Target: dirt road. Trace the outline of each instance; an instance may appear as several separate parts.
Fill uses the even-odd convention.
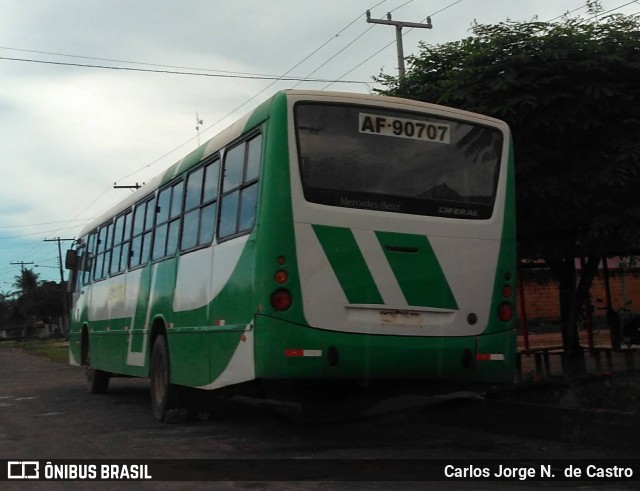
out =
[[[503,435],[497,433],[440,424],[432,416],[424,400],[417,406],[380,415],[321,426],[306,426],[283,419],[265,408],[236,403],[222,403],[211,420],[173,425],[157,423],[150,413],[146,380],[114,379],[110,393],[102,395],[86,394],[82,369],[52,363],[17,351],[2,349],[0,355],[0,459],[199,459],[222,458],[388,459],[560,459],[580,458],[591,459],[630,457],[625,452],[532,438]],[[371,489],[387,489],[382,484]],[[497,483],[485,483],[494,489]],[[397,408],[403,407],[403,401],[398,401]],[[154,483],[153,489],[158,489],[160,483]],[[441,490],[452,484],[443,483]]]

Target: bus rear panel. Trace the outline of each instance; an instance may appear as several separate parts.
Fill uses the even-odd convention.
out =
[[[372,97],[350,98],[333,94],[290,94],[284,106],[273,111],[270,131],[286,132],[287,148],[279,148],[277,159],[289,161],[289,173],[270,184],[265,168],[265,200],[276,195],[291,208],[276,210],[275,215],[291,219],[268,220],[263,235],[265,250],[274,251],[266,260],[266,275],[286,276],[286,283],[273,282],[273,296],[289,296],[282,308],[270,301],[256,320],[256,377],[281,379],[296,378],[349,380],[416,379],[500,382],[512,382],[515,354],[515,240],[513,172],[509,130],[504,123],[477,115],[409,101]],[[287,189],[281,182],[285,177],[290,181]]]

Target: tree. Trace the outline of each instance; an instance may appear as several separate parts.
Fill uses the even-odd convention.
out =
[[[35,314],[42,320],[48,319],[49,323],[56,319],[64,317],[64,303],[66,292],[66,283],[61,284],[51,281],[47,281],[39,285],[35,295],[36,305]]]
[[[39,275],[29,268],[23,268],[21,274],[14,277],[14,287],[20,291],[20,295],[15,303],[17,317],[23,321],[27,320],[29,316],[35,314],[36,304],[36,294],[39,283],[38,277]]]
[[[22,296],[28,296],[33,295],[37,288],[39,280],[38,279],[39,275],[32,270],[28,268],[24,268],[21,273],[21,274],[14,277],[14,287],[21,291]]]
[[[10,314],[10,306],[8,296],[10,295],[0,292],[0,327],[4,326],[7,322]]]
[[[410,68],[402,85],[397,78],[383,75],[377,79],[388,88],[382,92],[474,111],[505,120],[512,128],[516,162],[518,237],[520,257],[542,258],[555,274],[560,286],[561,319],[564,349],[570,358],[581,359],[575,321],[603,256],[639,253],[640,244],[640,82],[640,17],[611,16],[599,21],[564,18],[558,23],[506,21],[497,25],[474,25],[471,30],[473,35],[460,41],[434,46],[421,43],[420,54],[409,58]],[[579,280],[575,266],[578,257],[587,259]]]
[[[26,323],[29,328],[29,320],[38,319],[50,324],[65,315],[65,307],[66,283],[58,283],[51,281],[41,282],[37,273],[30,269],[23,269],[22,273],[14,278],[14,286],[18,291],[10,295],[18,297],[14,300],[3,302],[4,298],[0,294],[0,320],[2,320],[3,311],[7,320],[20,323]]]

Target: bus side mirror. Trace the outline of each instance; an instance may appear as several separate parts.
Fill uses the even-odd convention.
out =
[[[66,251],[65,262],[65,268],[68,270],[77,270],[78,266],[78,258],[77,251],[72,249]]]

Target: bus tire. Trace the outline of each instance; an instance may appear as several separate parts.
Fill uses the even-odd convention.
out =
[[[175,405],[176,389],[170,382],[170,366],[168,346],[164,335],[158,335],[153,344],[150,366],[150,395],[153,415],[157,421],[164,421],[168,411]]]
[[[109,387],[110,375],[109,373],[101,370],[88,367],[87,374],[88,391],[93,394],[102,394],[107,392]]]
[[[107,392],[108,390],[110,378],[110,373],[102,370],[96,369],[91,366],[91,353],[88,334],[82,338],[84,338],[82,346],[82,363],[87,380],[87,389],[90,394],[102,394]]]

